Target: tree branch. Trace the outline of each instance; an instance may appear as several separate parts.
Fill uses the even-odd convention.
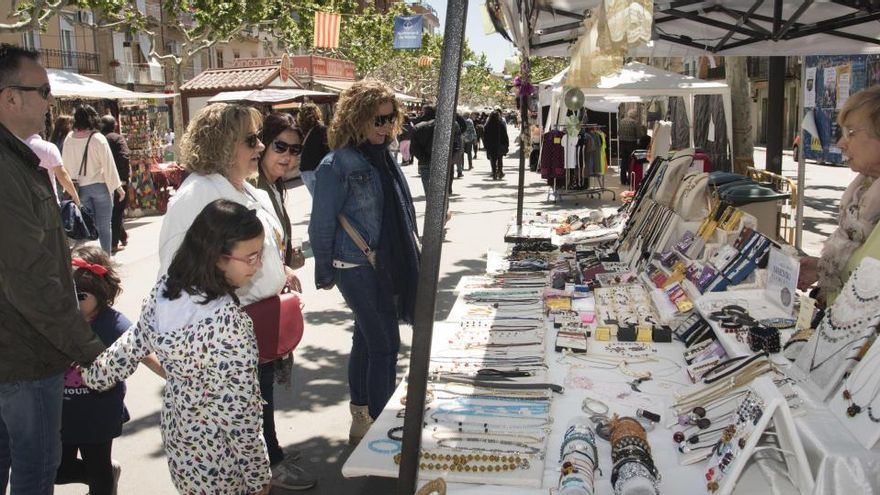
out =
[[[32,6],[25,10],[21,11],[15,10],[15,2],[12,3],[9,17],[22,20],[12,23],[0,23],[0,33],[12,33],[23,32],[33,30],[40,30],[50,18],[57,14],[63,8],[67,5],[67,0],[57,0],[52,2],[45,0],[35,0]]]

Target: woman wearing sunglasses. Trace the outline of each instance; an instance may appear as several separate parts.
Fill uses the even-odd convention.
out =
[[[406,179],[387,148],[399,131],[403,113],[392,89],[379,81],[360,81],[341,93],[329,130],[329,145],[333,151],[324,157],[317,169],[309,233],[315,264],[316,287],[330,290],[336,284],[355,317],[354,333],[348,371],[352,419],[349,438],[351,444],[358,443],[393,393],[396,385],[396,365],[400,342],[398,321],[412,323],[419,267],[419,254],[415,213]]]

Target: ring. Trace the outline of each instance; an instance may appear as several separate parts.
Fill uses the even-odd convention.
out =
[[[588,397],[583,400],[582,405],[582,411],[586,413],[590,413],[596,415],[606,416],[609,411],[609,407],[604,403],[598,400],[594,399]]]

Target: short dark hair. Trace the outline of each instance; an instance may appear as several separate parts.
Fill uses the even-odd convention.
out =
[[[83,246],[76,249],[73,253],[73,259],[79,258],[90,264],[104,267],[107,271],[103,274],[98,274],[87,268],[74,268],[73,277],[77,290],[91,294],[96,298],[99,308],[112,306],[116,298],[122,291],[120,278],[116,271],[116,265],[105,251],[97,246]]]
[[[428,119],[432,119],[435,118],[436,114],[436,108],[430,105],[426,105],[422,107],[422,113],[424,117]]]
[[[77,107],[74,112],[73,119],[73,128],[76,130],[98,130],[99,116],[96,110],[91,105],[85,104]]]
[[[0,89],[13,85],[20,84],[19,74],[22,60],[30,60],[34,62],[39,62],[40,55],[39,52],[4,43],[0,44]]]
[[[116,128],[116,119],[111,115],[106,115],[100,118],[100,131],[104,134],[115,132]]]
[[[200,303],[205,304],[225,295],[231,295],[236,302],[235,288],[226,280],[225,275],[217,266],[218,262],[223,255],[230,255],[237,242],[254,239],[264,233],[263,226],[255,211],[235,202],[223,199],[218,199],[208,204],[197,216],[188,230],[169,267],[164,297],[173,300],[178,298],[183,290],[192,295],[204,295],[204,300]]]

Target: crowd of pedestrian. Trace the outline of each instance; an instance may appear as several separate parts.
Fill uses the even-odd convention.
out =
[[[128,244],[123,219],[130,176],[130,151],[113,115],[102,116],[90,105],[78,105],[72,115],[59,115],[47,135],[44,118],[54,101],[46,72],[35,51],[4,45],[0,49],[0,160],[8,170],[0,188],[0,228],[3,232],[0,248],[0,336],[0,492],[11,483],[12,493],[51,493],[53,484],[86,483],[92,495],[115,494],[122,467],[112,459],[112,444],[127,420],[124,381],[142,362],[167,382],[162,397],[161,432],[173,484],[181,493],[267,493],[271,485],[299,491],[313,487],[318,480],[295,463],[303,453],[280,447],[274,425],[274,387],[291,377],[292,352],[266,359],[257,351],[266,326],[253,309],[287,291],[302,291],[296,271],[305,264],[300,241],[291,236],[292,213],[287,211],[285,177],[296,168],[313,200],[308,232],[315,261],[315,286],[328,291],[337,287],[353,314],[354,328],[348,371],[351,418],[349,442],[357,445],[393,393],[400,342],[399,323],[413,323],[420,261],[418,230],[411,192],[400,166],[416,159],[425,191],[430,179],[436,111],[425,105],[421,117],[407,116],[391,88],[378,81],[360,81],[341,94],[330,122],[325,124],[320,106],[306,102],[294,116],[277,112],[264,114],[242,104],[212,103],[193,117],[180,140],[180,160],[188,174],[169,203],[158,240],[159,272],[139,317],[132,322],[112,307],[123,288],[112,255]],[[480,144],[492,162],[492,178],[502,178],[501,160],[507,151],[507,135],[500,111],[455,115],[448,183],[472,169]],[[58,211],[62,196],[93,217],[99,245],[69,244]]]

